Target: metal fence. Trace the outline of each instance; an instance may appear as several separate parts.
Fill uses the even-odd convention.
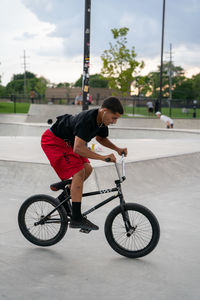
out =
[[[173,118],[200,118],[200,100],[176,100],[162,99],[162,105],[161,110],[162,114],[166,115]],[[120,98],[124,108],[125,116],[130,117],[148,117],[150,118],[155,117],[156,107],[156,103],[157,99],[148,98],[142,97],[138,97],[132,96],[134,97],[130,97]],[[13,96],[6,99],[0,99],[0,102],[13,102],[14,104],[19,103],[28,103],[43,104],[47,104],[51,101],[51,104],[70,105],[74,105],[74,98],[59,98],[48,100],[43,97],[38,97],[34,99],[29,99],[22,96]],[[103,98],[99,97],[98,99],[93,99],[92,104],[94,106],[99,106],[103,103]],[[153,105],[153,113],[148,112],[147,102],[151,101]]]
[[[125,112],[125,114],[129,117],[133,116],[134,117],[151,117],[155,116],[155,112],[159,110],[161,110],[162,113],[163,114],[173,118],[200,118],[200,100],[179,100],[181,99],[176,100],[162,99],[161,105],[161,109],[159,108],[156,108],[156,103],[159,101],[156,99],[140,97],[132,97],[130,98],[125,98],[121,99]],[[148,111],[147,102],[152,102],[153,106],[153,113],[149,113]]]

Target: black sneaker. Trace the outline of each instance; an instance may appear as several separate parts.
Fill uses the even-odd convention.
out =
[[[85,217],[84,217],[80,220],[75,220],[71,219],[70,224],[70,228],[80,228],[86,230],[98,230],[99,228],[99,227],[91,222]]]

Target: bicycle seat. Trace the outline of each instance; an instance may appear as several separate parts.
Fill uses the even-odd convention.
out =
[[[66,186],[66,185],[71,184],[72,180],[73,179],[66,179],[68,180],[64,180],[50,185],[50,188],[52,191],[65,190]]]

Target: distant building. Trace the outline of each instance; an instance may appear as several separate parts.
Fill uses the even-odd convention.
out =
[[[78,94],[83,90],[79,87],[69,88],[64,87],[62,88],[47,88],[45,94],[45,98],[49,101],[56,103],[56,101],[62,100],[66,100],[66,104],[72,104],[77,94]],[[90,95],[92,96],[93,104],[98,105],[100,105],[104,98],[105,99],[107,97],[112,96],[113,90],[108,88],[90,88]]]

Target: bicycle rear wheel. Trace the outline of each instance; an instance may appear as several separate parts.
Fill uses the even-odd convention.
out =
[[[148,254],[153,251],[157,244],[159,240],[160,234],[160,229],[159,224],[155,216],[150,210],[143,206],[138,204],[132,203],[128,203],[124,205],[129,217],[131,227],[129,232],[127,233],[122,214],[121,206],[118,206],[111,211],[106,220],[105,225],[105,235],[108,242],[111,247],[117,252],[121,255],[131,258],[137,258],[142,257]]]
[[[55,244],[61,240],[65,234],[67,230],[68,224],[67,215],[62,205],[45,220],[40,224],[36,224],[51,212],[60,203],[56,199],[50,196],[46,195],[34,195],[29,198],[24,202],[20,208],[18,215],[18,221],[19,227],[24,237],[32,243],[39,246],[50,246]]]

